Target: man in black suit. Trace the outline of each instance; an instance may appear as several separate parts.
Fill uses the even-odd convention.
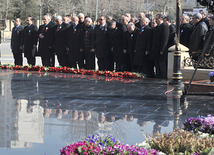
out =
[[[134,64],[138,66],[139,68],[139,72],[146,74],[148,75],[146,76],[150,78],[154,77],[154,62],[148,58],[151,52],[152,42],[152,29],[148,26],[149,22],[150,22],[148,18],[144,17],[140,20],[141,25],[141,29],[138,33],[136,44],[134,62]]]
[[[116,63],[116,71],[127,71],[128,69],[128,64],[127,66],[128,58],[128,54],[123,52],[123,46],[124,42],[123,40],[125,33],[127,30],[126,26],[124,24],[112,20],[108,22],[108,26],[110,30],[109,33],[111,37],[112,46],[112,50],[114,54],[114,60]]]
[[[174,45],[175,44],[174,40],[176,31],[176,27],[173,23],[172,25],[172,18],[170,16],[166,16],[165,18],[164,16],[164,22],[167,26],[168,24],[169,30],[169,37],[167,47],[166,49],[168,53],[168,48]]]
[[[50,48],[49,46],[50,56],[50,61],[51,67],[54,67],[55,65],[55,50],[52,42]],[[52,32],[53,30],[51,37],[54,37],[54,28],[56,24],[56,23],[52,21],[52,15],[49,13],[45,14],[50,18],[48,18],[49,24],[48,24],[51,28],[52,26]]]
[[[209,19],[207,17],[206,13],[202,10],[201,10],[198,12],[202,15],[202,19],[201,20],[206,23],[206,24],[208,28],[208,31],[210,27],[209,23]]]
[[[85,20],[85,29],[83,30],[83,34],[81,39],[82,47],[84,48],[81,50],[85,52],[86,68],[87,69],[95,69],[95,52],[92,52],[91,49],[93,35],[94,31],[94,27],[92,25],[92,19],[89,17],[88,16]]]
[[[68,40],[67,39],[67,31],[68,25],[62,22],[62,18],[61,16],[57,16],[55,19],[56,24],[54,28],[54,37],[50,37],[54,39],[53,41],[55,52],[57,56],[58,61],[60,66],[66,66],[70,65],[68,63],[68,59],[67,48],[66,50]]]
[[[135,69],[134,66],[133,62],[134,63],[135,48],[137,37],[139,33],[140,30],[137,28],[136,28],[134,23],[130,22],[127,27],[128,31],[125,33],[124,40],[124,51],[123,49],[124,54],[128,53],[129,58],[128,58],[130,62],[129,64],[131,65],[130,67],[132,72]]]
[[[183,15],[181,19],[180,32],[180,43],[185,46],[189,48],[189,39],[191,35],[192,31],[192,26],[193,25],[189,24],[190,19],[189,16],[185,15],[184,16]]]
[[[192,59],[196,60],[197,61],[199,56],[201,55],[203,47],[203,43],[204,43],[205,36],[208,30],[206,23],[201,20],[202,18],[201,14],[199,13],[197,13],[193,15],[193,30],[191,34],[189,42],[190,44],[189,53]]]
[[[19,65],[22,66],[23,64],[23,59],[22,55],[23,51],[23,45],[22,47],[23,43],[21,42],[23,42],[22,38],[23,38],[24,27],[21,24],[21,19],[19,18],[18,17],[15,21],[15,25],[12,30],[11,40],[11,44],[10,47],[11,47],[14,59],[14,63],[15,65]]]
[[[51,49],[52,46],[51,41],[51,37],[54,32],[54,25],[51,24],[49,20],[50,20],[50,17],[46,15],[43,18],[43,20],[44,24],[39,27],[38,33],[39,45],[38,52],[41,56],[43,66],[50,67],[51,65],[51,58],[50,60],[52,52]]]
[[[99,21],[99,25],[96,26],[94,30],[93,38],[92,39],[92,52],[95,52],[96,56],[98,60],[98,64],[99,70],[106,70],[110,71],[114,70],[113,67],[113,54],[111,51],[111,40],[108,32],[110,31],[107,26],[106,19],[106,17],[104,16],[100,16]]]
[[[84,68],[84,52],[82,47],[81,49],[81,40],[83,33],[83,26],[79,24],[79,18],[76,16],[72,18],[72,21],[73,25],[68,28],[68,32],[67,34],[68,38],[68,42],[67,46],[69,58],[69,66],[73,68],[77,68],[77,62],[79,67],[80,68]]]
[[[79,23],[83,28],[84,26],[85,15],[83,13],[79,13],[77,16],[79,19]]]
[[[169,37],[169,28],[163,21],[163,15],[159,14],[157,14],[155,20],[156,18],[156,21],[157,25],[153,31],[153,36],[152,47],[150,57],[151,60],[155,61],[156,75],[157,78],[167,78],[167,55],[168,53],[166,49]]]
[[[138,16],[139,23],[138,21],[135,25],[135,26],[140,29],[141,29],[140,21],[144,16],[145,18],[145,14],[142,12],[140,12]]]
[[[36,25],[33,25],[33,19],[32,17],[28,17],[26,23],[27,21],[27,26],[24,27],[23,45],[24,47],[24,55],[27,59],[28,64],[34,66],[36,62],[35,61],[35,56],[37,43],[38,37],[38,29]],[[31,51],[34,49],[34,52]]]

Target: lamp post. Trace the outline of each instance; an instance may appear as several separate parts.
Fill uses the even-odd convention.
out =
[[[181,79],[184,77],[182,77],[181,68],[181,51],[188,51],[189,49],[184,46],[180,44],[179,45],[180,39],[180,16],[181,8],[181,4],[180,0],[176,0],[176,30],[175,41],[175,45],[169,48],[169,51],[174,51],[174,59],[173,70],[172,81],[168,82],[171,84],[180,84],[182,83]]]
[[[95,17],[95,21],[97,21],[98,11],[98,0],[96,0],[96,10]]]

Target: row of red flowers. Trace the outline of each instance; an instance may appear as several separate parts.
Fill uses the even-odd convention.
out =
[[[0,65],[0,68],[4,69],[17,70],[35,71],[44,72],[49,72],[66,73],[80,74],[85,75],[95,75],[111,77],[129,78],[136,79],[140,79],[144,77],[140,74],[132,72],[122,72],[108,71],[90,70],[81,69],[77,69],[66,67],[52,67],[34,66],[14,66],[4,65]]]

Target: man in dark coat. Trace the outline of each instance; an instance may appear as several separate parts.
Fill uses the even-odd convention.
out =
[[[190,19],[189,16],[185,15],[184,16],[183,15],[181,19],[180,32],[180,43],[185,46],[189,48],[189,39],[191,35],[192,31],[192,26],[193,25],[189,24]]]
[[[176,27],[173,23],[172,25],[172,17],[168,16],[167,16],[165,17],[164,18],[164,22],[167,26],[168,24],[169,30],[169,37],[167,46],[166,50],[168,51],[168,48],[174,45],[175,45],[175,44],[174,40],[176,31]]]
[[[88,16],[85,20],[85,29],[83,30],[83,34],[81,40],[82,45],[84,53],[85,53],[86,67],[86,69],[95,69],[95,52],[92,52],[91,50],[92,44],[92,40],[94,31],[94,27],[92,25],[92,19],[89,17]]]
[[[202,20],[201,21],[202,17],[200,13],[197,13],[193,15],[193,30],[190,37],[190,46],[189,51],[190,55],[192,58],[193,59],[197,61],[198,60],[198,56],[200,56],[203,48],[203,44],[205,37],[206,33],[208,30],[207,25]]]
[[[201,20],[206,23],[206,24],[209,30],[210,26],[209,23],[209,19],[207,17],[206,13],[202,10],[201,10],[198,12],[202,15],[202,19]]]
[[[149,22],[150,22],[148,18],[144,17],[140,20],[141,25],[141,29],[139,33],[138,34],[136,44],[136,49],[134,59],[134,64],[138,66],[139,66],[139,71],[145,74],[147,74],[147,77],[152,78],[154,77],[154,62],[148,58],[151,52],[152,42],[152,29],[148,26]]]
[[[81,47],[81,40],[83,33],[83,25],[82,27],[79,23],[79,18],[76,16],[72,18],[72,20],[73,26],[70,26],[68,29],[68,34],[67,32],[68,38],[68,42],[67,46],[69,51],[68,53],[69,57],[69,66],[75,68],[77,68],[77,62],[79,67],[80,68],[84,68],[84,53],[82,48]]]
[[[51,56],[52,52],[51,50],[52,46],[51,41],[51,36],[54,32],[54,25],[52,25],[49,21],[49,16],[45,15],[43,18],[43,20],[44,24],[40,26],[38,31],[39,37],[38,35],[39,41],[39,45],[38,52],[41,56],[43,66],[49,67],[53,66],[51,64]]]
[[[140,30],[137,28],[136,28],[134,23],[130,22],[127,27],[128,31],[125,33],[124,40],[124,51],[125,55],[127,52],[129,57],[130,63],[128,63],[132,66],[130,66],[131,70],[132,71],[137,68],[134,68],[134,64],[133,64],[134,62],[135,48],[137,37],[139,33]]]
[[[60,66],[66,66],[70,65],[68,63],[68,56],[66,46],[67,48],[67,31],[68,25],[62,22],[62,18],[61,16],[57,16],[55,19],[57,25],[55,25],[54,30],[54,37],[50,37],[54,39],[53,41],[55,52],[57,56],[58,61]]]
[[[124,43],[123,38],[127,29],[125,25],[119,22],[117,22],[112,20],[108,22],[108,26],[111,30],[109,33],[111,38],[112,46],[112,50],[114,54],[114,60],[116,63],[116,71],[127,71],[128,69],[127,63],[128,61],[128,54],[125,54],[123,51],[123,45]]]
[[[32,17],[28,17],[26,23],[27,21],[27,26],[24,27],[23,45],[24,47],[24,55],[27,59],[28,64],[34,66],[36,62],[35,61],[35,54],[37,50],[36,49],[38,37],[38,29],[36,25],[33,25],[33,19]]]
[[[167,55],[168,53],[166,49],[169,37],[169,28],[163,21],[163,15],[159,14],[157,14],[155,19],[156,19],[157,24],[158,24],[153,31],[153,39],[151,52],[150,57],[151,60],[155,61],[156,75],[157,78],[167,78]]]
[[[210,28],[208,32],[207,31],[206,36],[204,42],[204,47],[202,53],[203,54],[205,54],[201,56],[204,57],[204,55],[206,56],[210,56],[214,57],[214,16],[211,16],[209,22]],[[214,64],[213,65],[214,67]]]
[[[93,38],[92,39],[92,51],[95,52],[96,56],[98,60],[98,64],[99,70],[106,70],[110,71],[114,70],[113,67],[113,54],[111,50],[111,40],[108,32],[110,31],[107,26],[106,19],[106,17],[104,16],[100,16],[99,21],[99,25],[96,26],[94,30]]]
[[[21,24],[21,19],[19,18],[18,17],[15,21],[15,25],[12,30],[11,41],[11,45],[10,45],[11,47],[14,59],[14,63],[15,65],[19,65],[22,66],[23,64],[23,59],[22,55],[23,51],[23,39],[22,41],[23,36],[24,28]]]

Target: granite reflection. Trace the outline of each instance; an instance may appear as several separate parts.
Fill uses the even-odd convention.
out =
[[[120,79],[110,79],[103,77],[94,77],[82,75],[71,75],[59,73],[46,73],[2,70],[0,73],[0,122],[1,133],[0,146],[0,153],[13,154],[13,153],[20,154],[59,154],[59,149],[68,144],[80,140],[84,137],[97,133],[102,134],[111,134],[127,144],[134,144],[144,141],[144,134],[157,134],[157,132],[172,132],[174,128],[182,128],[182,124],[185,119],[202,115],[212,114],[214,107],[213,96],[190,96],[184,104],[180,104],[179,97],[182,88],[176,88],[165,95],[166,91],[172,89],[167,85],[167,81],[153,79],[137,80],[131,81]],[[6,150],[2,148],[11,148]]]

